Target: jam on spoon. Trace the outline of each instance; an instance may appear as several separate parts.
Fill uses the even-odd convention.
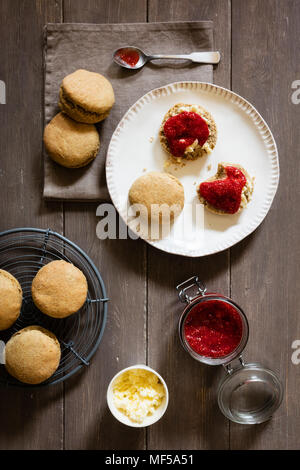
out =
[[[117,58],[123,62],[131,67],[135,67],[138,62],[140,58],[140,55],[138,51],[134,49],[130,48],[122,48],[118,50],[116,54]]]

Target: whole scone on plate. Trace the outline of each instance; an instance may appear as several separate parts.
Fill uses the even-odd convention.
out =
[[[184,204],[184,189],[180,181],[174,176],[170,174],[162,172],[149,172],[136,179],[129,190],[129,199],[131,204],[138,204],[145,208],[146,214],[149,219],[160,212],[161,205],[165,205],[171,209],[170,214],[171,218],[176,217],[182,211]]]
[[[33,280],[31,289],[33,301],[37,308],[50,317],[59,318],[65,318],[75,313],[82,307],[86,300],[88,289],[87,281],[85,276],[82,271],[72,264],[63,260],[57,260],[49,263],[42,267],[37,273]]]
[[[59,366],[61,355],[61,350],[59,342],[53,333],[39,326],[33,325],[20,330],[13,335],[6,344],[5,349],[5,366],[8,373],[20,381],[27,384],[38,384],[43,382],[52,376]]]
[[[91,162],[97,155],[100,145],[99,135],[95,126],[76,122],[64,113],[58,113],[48,124],[45,128],[44,133],[44,142],[45,148],[49,156],[57,163],[68,168],[80,168],[85,166]]]
[[[19,316],[21,308],[22,302],[22,289],[17,279],[11,274],[5,270],[0,269],[0,330],[4,330],[10,328]]]
[[[211,114],[201,106],[197,104],[190,104],[178,103],[169,109],[164,118],[160,127],[159,133],[160,143],[169,156],[172,162],[177,163],[182,163],[186,160],[195,160],[212,152],[217,142],[217,129],[216,124]]]
[[[82,69],[78,69],[64,78],[61,84],[60,91],[60,99],[59,104],[60,108],[72,118],[79,122],[86,123],[96,123],[105,119],[108,115],[115,101],[114,91],[110,82],[101,74]]]
[[[241,165],[234,163],[223,163],[218,163],[218,169],[216,175],[201,183],[197,189],[200,201],[207,209],[216,214],[220,215],[235,214],[239,212],[247,206],[251,199],[254,188],[254,180]]]

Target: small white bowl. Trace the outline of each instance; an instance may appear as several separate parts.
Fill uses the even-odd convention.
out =
[[[124,369],[117,373],[111,380],[107,390],[107,403],[110,410],[113,416],[119,421],[124,424],[128,426],[135,427],[145,427],[153,424],[159,420],[163,415],[167,408],[169,399],[169,395],[167,386],[164,380],[156,371],[149,367],[145,365],[138,364]],[[142,423],[137,423],[132,421],[123,413],[117,409],[114,403],[113,396],[113,386],[115,379],[125,372],[132,369],[143,369],[151,372],[157,376],[163,385],[165,392],[165,396],[161,404],[155,411],[152,415],[145,418]]]

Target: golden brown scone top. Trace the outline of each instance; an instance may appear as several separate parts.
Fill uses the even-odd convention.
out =
[[[100,144],[99,135],[95,126],[91,124],[78,123],[64,113],[60,112],[52,119],[46,127],[44,133],[44,142],[46,151],[52,159],[63,166],[70,168],[78,168],[84,166],[96,157]]]
[[[10,327],[16,321],[19,316],[22,303],[22,289],[17,279],[7,271],[0,269],[0,330],[4,330]]]
[[[63,80],[61,86],[62,89],[67,98],[77,105],[88,111],[101,114],[111,109],[115,101],[114,91],[110,82],[102,75],[98,73],[92,72],[83,69],[79,69],[74,72],[66,76]]]
[[[33,280],[32,285],[32,297],[35,304],[42,312],[52,317],[59,318],[64,318],[78,311],[86,301],[88,287],[86,278],[82,272],[74,265],[63,260],[57,260],[49,263],[40,269]]]
[[[55,335],[49,331],[39,326],[33,326],[24,328],[13,335],[7,343],[5,349],[5,366],[8,372],[14,377],[22,382],[29,384],[38,384],[46,380],[53,375],[59,365],[61,354],[60,345]]]
[[[151,206],[154,204],[159,205],[166,204],[171,207],[172,206],[177,205],[180,211],[181,211],[184,205],[184,188],[180,181],[174,176],[170,174],[161,172],[150,172],[137,178],[132,185],[129,192],[129,199],[131,204],[140,204],[146,207],[150,218],[151,213]]]

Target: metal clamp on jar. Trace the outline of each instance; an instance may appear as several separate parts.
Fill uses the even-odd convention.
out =
[[[176,287],[180,301],[187,304],[179,320],[179,335],[183,347],[192,357],[200,362],[210,365],[222,365],[226,371],[226,375],[219,385],[218,396],[219,408],[226,417],[234,422],[242,424],[256,424],[264,422],[270,418],[280,405],[283,397],[283,387],[277,375],[272,371],[257,363],[244,363],[242,353],[247,343],[249,334],[249,327],[246,315],[238,305],[228,297],[214,293],[207,293],[204,284],[199,281],[198,277],[194,276]],[[190,294],[194,290],[194,295]]]

